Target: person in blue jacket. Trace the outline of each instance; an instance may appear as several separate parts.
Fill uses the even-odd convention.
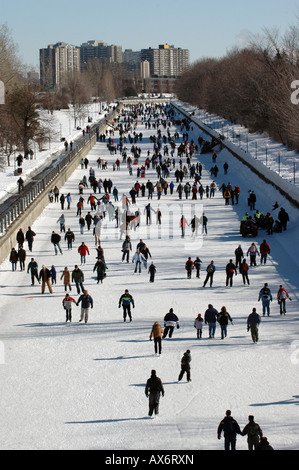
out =
[[[93,309],[93,300],[91,296],[89,294],[87,290],[85,290],[84,293],[79,298],[76,304],[78,307],[81,302],[81,316],[79,322],[83,321],[84,318],[85,322],[86,323],[88,322],[89,308]]]

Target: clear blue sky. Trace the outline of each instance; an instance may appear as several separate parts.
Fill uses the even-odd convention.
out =
[[[18,46],[19,56],[24,64],[38,68],[39,62],[39,49],[60,41],[70,43],[78,46],[88,40],[99,39],[109,44],[121,45],[125,49],[139,50],[143,48],[154,47],[166,43],[179,47],[189,49],[191,63],[203,57],[220,57],[233,47],[241,45],[248,32],[252,34],[262,33],[263,28],[278,27],[283,35],[289,25],[299,24],[299,0],[138,0],[86,0],[0,0],[0,24],[7,24],[11,32],[12,39]]]

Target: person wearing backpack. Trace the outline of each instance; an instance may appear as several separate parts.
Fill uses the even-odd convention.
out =
[[[269,286],[268,288],[268,283],[265,283],[263,288],[260,290],[259,294],[258,301],[262,300],[263,315],[264,317],[267,309],[267,316],[270,316],[270,302],[272,302],[272,296]]]
[[[206,270],[207,272],[207,274],[204,282],[203,287],[205,287],[209,279],[210,279],[210,287],[212,287],[213,283],[213,279],[214,273],[216,269],[214,263],[213,259],[209,265],[208,265]]]
[[[241,435],[246,436],[247,434],[248,450],[257,450],[260,440],[263,436],[262,430],[261,429],[259,425],[254,421],[254,416],[249,414],[248,419],[249,421],[242,431]]]
[[[227,409],[226,415],[220,423],[218,427],[217,434],[218,439],[222,439],[221,438],[222,431],[224,434],[224,448],[226,451],[231,450],[236,450],[236,438],[237,434],[241,435],[241,431],[239,426],[237,422],[231,415],[231,411]]]
[[[287,291],[284,289],[282,285],[280,285],[280,286],[277,293],[277,299],[278,303],[280,306],[280,315],[285,315],[286,311],[286,301],[287,297],[290,301],[292,300],[289,295]]]

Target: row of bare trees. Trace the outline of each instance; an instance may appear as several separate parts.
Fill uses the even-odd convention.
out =
[[[191,67],[177,82],[176,94],[179,99],[204,109],[210,113],[214,113],[233,122],[237,122],[245,126],[252,132],[268,132],[271,137],[293,149],[299,150],[299,104],[292,98],[292,94],[296,97],[294,89],[299,78],[299,27],[293,26],[281,37],[276,30],[264,30],[262,37],[252,39],[246,48],[233,50],[220,59],[205,58],[194,63]]]

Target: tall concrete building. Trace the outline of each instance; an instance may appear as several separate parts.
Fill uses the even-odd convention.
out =
[[[84,68],[84,64],[85,64],[90,60],[99,59],[103,61],[122,63],[123,59],[122,46],[110,45],[99,40],[90,40],[85,43],[81,44],[80,48],[81,68]]]
[[[150,48],[141,50],[141,61],[147,60],[150,64],[150,73],[152,77],[177,77],[181,75],[188,69],[189,65],[189,50],[180,48],[176,48],[172,45],[165,44],[160,46],[156,49]]]
[[[80,50],[78,47],[62,42],[60,42],[53,45],[50,45],[46,48],[40,50],[40,81],[43,86],[54,87],[62,86],[68,74],[74,72],[80,72]]]

